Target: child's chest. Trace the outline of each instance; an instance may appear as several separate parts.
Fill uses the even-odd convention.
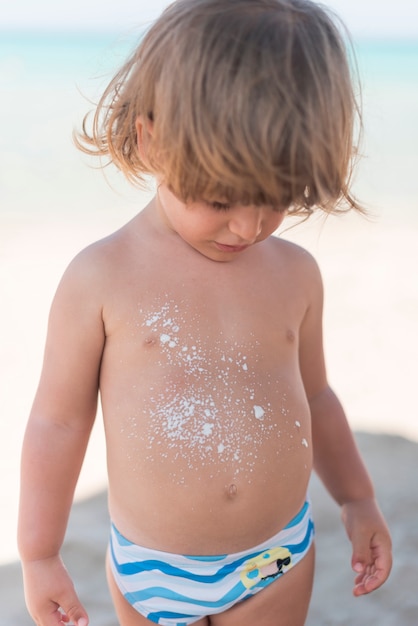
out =
[[[244,416],[252,415],[256,424],[266,423],[267,417],[277,413],[277,407],[286,405],[288,396],[300,392],[298,361],[298,331],[305,312],[303,298],[296,293],[290,294],[287,288],[267,288],[261,281],[248,284],[242,281],[224,288],[223,284],[179,281],[173,276],[171,281],[160,282],[158,289],[139,290],[135,298],[132,292],[126,297],[115,298],[102,363],[102,390],[112,389],[119,399],[123,395],[125,405],[146,407],[147,415],[155,413],[161,420],[161,414],[188,417],[199,414],[199,425],[216,415],[230,415],[240,420]]]
[[[226,362],[233,369],[248,371],[245,362],[248,358],[268,360],[270,354],[280,355],[297,350],[299,329],[308,306],[302,284],[281,272],[241,272],[221,264],[212,264],[211,272],[200,272],[198,267],[179,272],[173,265],[149,272],[144,280],[131,277],[126,282],[120,281],[112,290],[104,317],[108,349],[125,350],[150,363],[158,361],[160,365],[165,363],[182,368],[190,374],[199,372],[204,365],[215,364],[219,370]]]

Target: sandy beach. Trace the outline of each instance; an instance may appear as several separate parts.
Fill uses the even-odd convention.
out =
[[[340,522],[338,509],[314,477],[311,490],[317,529],[317,570],[313,598],[307,626],[416,626],[418,622],[418,486],[418,406],[416,388],[418,341],[418,224],[414,177],[417,169],[415,112],[405,135],[405,146],[396,145],[400,133],[391,111],[406,117],[416,110],[417,100],[394,90],[383,97],[379,91],[365,103],[374,116],[368,127],[368,158],[362,165],[357,184],[359,193],[370,205],[376,216],[369,220],[353,215],[323,220],[314,218],[282,234],[312,251],[321,266],[325,288],[325,343],[330,382],[342,400],[376,486],[376,490],[394,537],[394,570],[385,588],[368,597],[355,600],[351,595],[352,581],[349,545]],[[149,195],[132,190],[117,176],[111,177],[112,189],[104,182],[102,172],[89,168],[70,143],[71,129],[85,111],[85,103],[70,83],[25,84],[23,96],[14,82],[20,66],[10,65],[10,90],[5,90],[0,109],[5,125],[0,152],[1,194],[0,221],[0,360],[0,489],[2,508],[0,519],[0,626],[28,626],[32,623],[25,610],[15,539],[19,482],[19,458],[24,428],[40,373],[48,310],[58,281],[69,261],[81,248],[121,226],[145,204]],[[81,597],[89,611],[92,626],[117,626],[108,596],[103,567],[109,522],[106,507],[106,474],[103,436],[99,414],[82,472],[63,553]]]

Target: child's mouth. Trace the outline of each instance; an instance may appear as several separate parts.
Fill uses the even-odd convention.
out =
[[[238,253],[243,251],[249,247],[249,245],[248,244],[242,245],[230,245],[224,244],[217,242],[215,242],[216,247],[221,251],[225,252],[234,253]]]

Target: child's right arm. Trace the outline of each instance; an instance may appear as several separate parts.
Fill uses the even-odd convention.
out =
[[[22,454],[18,542],[22,561],[27,607],[38,626],[55,626],[70,620],[79,626],[87,626],[88,618],[76,595],[71,581],[61,561],[59,553],[64,537],[75,488],[96,413],[100,364],[105,340],[98,282],[95,278],[95,263],[91,261],[89,253],[82,253],[69,267],[59,286],[51,309],[42,375],[26,430]]]

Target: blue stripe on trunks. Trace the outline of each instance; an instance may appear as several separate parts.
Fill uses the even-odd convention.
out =
[[[224,578],[227,575],[233,572],[249,559],[256,556],[259,552],[250,553],[233,562],[224,565],[212,574],[208,575],[198,574],[192,573],[181,568],[173,566],[161,560],[150,560],[138,561],[131,563],[118,563],[113,549],[113,545],[111,545],[114,564],[119,574],[123,576],[127,576],[139,574],[148,571],[159,571],[169,576],[184,578],[198,582],[205,583],[211,583]],[[213,562],[212,560],[206,561],[206,557],[195,557],[191,560],[201,563],[204,561],[208,563]],[[215,560],[221,560],[227,558],[226,555]],[[184,558],[189,559],[186,555]],[[119,534],[116,529],[114,530]]]

